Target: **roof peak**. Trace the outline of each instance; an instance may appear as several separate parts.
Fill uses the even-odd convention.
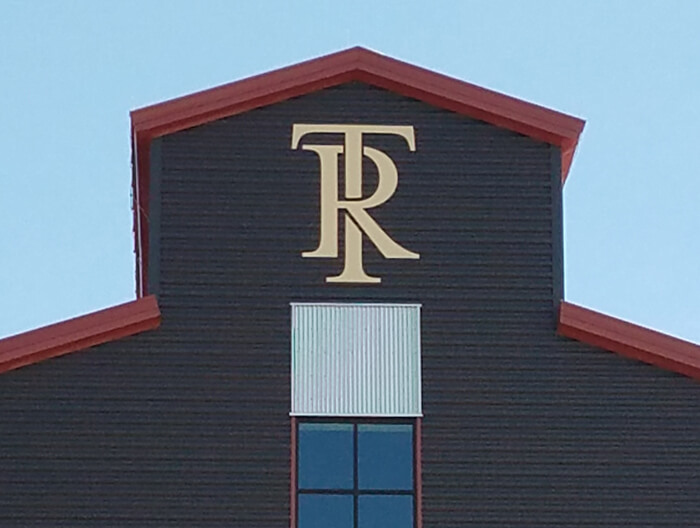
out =
[[[132,128],[135,134],[150,139],[264,106],[325,88],[353,81],[359,81],[407,96],[511,130],[560,147],[565,158],[562,164],[562,181],[566,177],[573,152],[585,122],[578,118],[396,59],[361,46],[355,46],[343,50],[145,107],[131,111]]]
[[[160,312],[155,297],[147,297],[148,209],[150,142],[157,137],[333,86],[355,81],[362,82],[490,123],[560,147],[562,159],[562,182],[566,177],[584,122],[580,119],[394,59],[359,45],[325,56],[136,110],[131,112],[133,149],[134,225],[137,260],[137,292],[138,300],[34,331],[0,340],[0,372],[16,368],[154,328],[160,324]],[[699,379],[700,375],[700,347],[563,301],[557,322],[560,334]]]
[[[331,87],[354,81],[362,82],[422,101],[433,106],[459,113],[530,137],[557,146],[561,152],[561,177],[563,183],[568,173],[578,140],[585,124],[583,120],[389,57],[362,47],[357,46],[324,56],[132,111],[131,116],[132,126],[134,219],[137,295],[145,295],[147,291],[148,206],[150,159],[150,143],[155,138]]]

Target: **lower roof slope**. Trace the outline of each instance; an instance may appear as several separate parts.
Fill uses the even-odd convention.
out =
[[[0,373],[15,369],[157,328],[162,320],[156,297],[148,296],[136,300],[0,340]],[[560,335],[677,373],[700,380],[700,346],[641,326],[570,303],[561,301],[557,330]]]
[[[15,369],[112,341],[157,328],[161,321],[161,315],[155,296],[148,296],[119,305],[0,340],[0,373]]]

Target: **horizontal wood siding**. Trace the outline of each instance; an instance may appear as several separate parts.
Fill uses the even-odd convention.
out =
[[[555,336],[553,301],[561,292],[557,150],[526,137],[361,84],[351,83],[163,137],[152,164],[161,192],[155,228],[160,235],[157,281],[162,317],[161,329],[0,376],[0,526],[222,526],[287,528],[289,515],[290,444],[290,302],[421,302],[423,386],[423,516],[425,528],[504,526],[659,527],[695,526],[700,516],[700,386],[690,380]],[[318,246],[319,161],[314,153],[290,148],[293,123],[349,123],[414,125],[417,151],[410,153],[401,137],[373,136],[366,143],[390,154],[399,169],[399,186],[394,198],[371,213],[398,243],[422,255],[420,260],[384,260],[366,241],[365,270],[382,278],[380,286],[327,285],[325,277],[340,273],[343,260],[305,259],[300,254]],[[367,163],[365,193],[369,195],[377,184]],[[314,136],[304,142],[340,142],[339,136]]]
[[[159,526],[277,526],[284,506],[276,504],[287,497],[289,468],[278,463],[288,458],[287,444],[278,440],[289,436],[284,402],[288,394],[274,384],[256,400],[258,408],[280,408],[280,418],[272,421],[253,411],[254,404],[240,401],[236,392],[254,390],[255,375],[228,353],[207,344],[208,352],[199,357],[191,342],[181,342],[174,333],[156,331],[151,334],[120,341],[9,373],[0,379],[0,405],[2,421],[0,444],[0,527]],[[260,508],[253,513],[236,507],[245,500],[258,505],[275,504],[275,509]],[[265,487],[257,484],[267,478]]]

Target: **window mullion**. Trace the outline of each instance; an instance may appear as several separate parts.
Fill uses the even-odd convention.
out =
[[[344,527],[361,528],[359,514],[362,509],[364,522],[374,523],[381,522],[388,523],[393,527],[420,528],[420,454],[420,424],[411,423],[409,432],[407,420],[398,421],[380,420],[337,420],[306,419],[293,421],[295,436],[294,454],[295,486],[292,528],[307,528],[328,525],[331,518],[341,519]],[[360,480],[360,465],[363,469],[362,488]],[[364,443],[360,447],[360,432]],[[410,471],[411,481],[406,466]]]
[[[299,422],[295,417],[293,420],[294,448],[294,477],[296,481],[294,488],[294,513],[293,517],[294,523],[294,528],[299,528],[299,513],[298,509],[299,499],[299,493],[300,489],[299,484]]]
[[[358,528],[358,509],[359,495],[358,460],[358,427],[356,423],[353,426],[353,479],[354,477],[353,486],[353,506],[354,510],[353,515],[353,524],[354,528]]]

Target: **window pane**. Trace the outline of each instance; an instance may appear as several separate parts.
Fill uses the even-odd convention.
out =
[[[299,489],[353,489],[353,424],[304,423],[299,425]]]
[[[300,494],[298,503],[299,505],[299,520],[298,524],[299,528],[353,528],[353,495],[305,494]]]
[[[413,528],[413,497],[408,495],[360,495],[358,506],[358,528]]]
[[[358,426],[358,456],[359,488],[367,490],[378,490],[382,489],[397,490],[413,490],[413,426],[408,424],[396,424],[390,425],[368,424]]]

